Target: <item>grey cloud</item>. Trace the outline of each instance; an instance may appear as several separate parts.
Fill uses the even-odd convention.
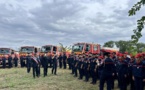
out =
[[[28,3],[28,1],[23,0],[22,2],[14,0],[16,1],[14,3],[13,1],[9,2],[0,4],[0,10],[3,12],[0,12],[0,31],[2,34],[1,36],[0,34],[1,46],[14,47],[19,47],[23,45],[33,45],[40,46],[48,44],[51,44],[58,45],[58,43],[62,43],[66,45],[70,45],[77,42],[91,42],[103,44],[105,42],[109,40],[116,40],[125,39],[129,40],[132,33],[132,31],[135,26],[136,20],[143,13],[137,13],[140,14],[135,17],[128,17],[128,13],[127,12],[129,8],[131,6],[128,2],[128,7],[125,9],[118,9],[118,7],[114,7],[111,9],[111,5],[109,8],[112,10],[111,12],[107,11],[106,11],[108,7],[104,6],[103,10],[100,10],[92,9],[92,4],[96,3],[96,5],[102,5],[101,9],[105,4],[106,6],[106,2],[101,2],[98,0],[43,0],[39,0],[35,2],[34,3],[39,5],[34,5],[33,6],[33,2]],[[89,10],[93,12],[94,13],[88,13]],[[143,39],[140,40],[143,41]]]

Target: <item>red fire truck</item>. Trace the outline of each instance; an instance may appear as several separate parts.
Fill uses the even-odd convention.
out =
[[[105,52],[113,53],[114,51],[117,55],[119,53],[119,49],[117,48],[112,48],[106,47],[102,47],[101,50],[101,54],[103,54]]]
[[[40,51],[40,55],[48,54],[53,56],[55,54],[59,55],[61,52],[61,48],[57,46],[53,45],[46,45],[42,46]]]
[[[0,48],[0,64],[2,64],[2,57],[7,57],[5,58],[8,59],[8,56],[10,55],[14,56],[15,52],[13,49],[9,48]],[[7,59],[6,62],[7,64],[8,62],[8,61]]]
[[[102,48],[100,44],[86,43],[77,43],[73,45],[72,48],[72,53],[79,54],[85,53],[88,54],[90,53],[95,54],[99,54],[103,55],[104,52],[108,52],[113,53],[113,52],[118,53],[119,51],[119,49],[113,48],[103,47]]]
[[[85,53],[88,54],[90,53],[95,54],[100,54],[100,44],[86,43],[77,43],[73,45],[72,48],[72,53],[79,54]]]
[[[22,66],[26,66],[26,57],[29,52],[31,54],[36,52],[34,51],[37,50],[39,52],[38,48],[34,46],[23,46],[21,47],[20,48],[19,53],[21,66],[24,65]]]

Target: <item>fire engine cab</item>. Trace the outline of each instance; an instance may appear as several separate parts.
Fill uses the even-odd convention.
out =
[[[77,43],[73,45],[72,48],[72,53],[76,54],[80,54],[84,53],[89,54],[89,53],[96,54],[100,54],[100,45],[99,44],[87,43]]]
[[[23,46],[21,47],[20,48],[19,53],[21,66],[24,67],[22,66],[26,66],[26,57],[28,53],[32,54],[35,53],[35,50],[39,51],[37,47],[33,46]]]
[[[42,46],[40,51],[40,55],[48,54],[53,56],[55,54],[60,54],[61,50],[58,46],[50,45],[44,45],[46,46]]]
[[[2,64],[2,58],[5,57],[6,57],[7,60],[9,56],[9,55],[13,55],[15,52],[13,49],[9,48],[0,48],[0,64]],[[8,60],[4,61],[7,63],[8,63]]]

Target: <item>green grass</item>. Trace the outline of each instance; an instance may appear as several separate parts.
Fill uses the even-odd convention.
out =
[[[32,75],[32,69],[30,73],[26,73],[26,68],[14,68],[10,69],[0,69],[0,90],[99,90],[99,82],[95,85],[90,85],[91,79],[90,82],[85,82],[82,80],[77,80],[79,79],[72,77],[74,76],[70,74],[71,72],[70,70],[58,69],[57,76],[51,74],[51,70],[49,67],[48,71],[48,75],[47,77],[43,77],[43,70],[41,67],[41,74],[40,78],[36,78],[34,79]],[[119,89],[115,89],[113,90],[117,90]]]

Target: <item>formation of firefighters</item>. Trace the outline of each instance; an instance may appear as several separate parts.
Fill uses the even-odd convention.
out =
[[[103,90],[104,84],[106,81],[107,85],[107,90],[111,90],[114,89],[114,81],[117,80],[118,80],[118,88],[120,88],[120,90],[127,90],[127,86],[131,85],[130,86],[130,90],[144,90],[145,80],[145,53],[139,54],[138,54],[135,56],[127,57],[128,54],[126,53],[123,54],[119,53],[118,54],[114,53],[109,54],[111,53],[106,52],[103,56],[98,55],[94,54],[84,55],[86,54],[74,55],[69,56],[68,61],[69,67],[72,71],[72,73],[74,76],[75,77],[79,77],[78,79],[82,80],[84,76],[85,80],[85,82],[88,82],[91,77],[92,81],[91,84],[96,84],[97,81],[100,80],[100,85],[99,83],[100,89],[101,90]]]
[[[57,67],[66,69],[68,63],[69,68],[74,76],[74,77],[78,77],[79,80],[83,80],[88,83],[91,78],[91,84],[95,85],[99,80],[99,90],[104,90],[104,84],[106,81],[107,85],[107,90],[111,90],[114,89],[114,81],[117,80],[118,82],[118,88],[120,88],[120,90],[127,90],[127,86],[131,85],[130,86],[130,90],[144,90],[145,82],[145,53],[141,53],[136,55],[137,56],[132,56],[128,57],[128,53],[105,52],[103,54],[91,53],[93,52],[85,53],[77,53],[81,50],[79,49],[75,49],[73,50],[75,51],[68,55],[64,52],[59,54],[56,54],[56,53],[52,55],[46,52],[42,54],[38,53],[38,51],[36,50],[32,53],[28,52],[25,57],[26,63],[26,65],[24,65],[21,61],[21,67],[27,66],[27,72],[29,73],[32,67],[33,75],[34,79],[35,78],[40,76],[40,68],[43,67],[43,73],[44,77],[47,76],[48,72],[48,65],[49,63],[51,68],[52,67],[51,73],[55,75],[57,75]],[[5,69],[6,59],[8,59],[8,66],[10,69],[13,65],[12,66],[12,61],[14,62],[14,66],[17,67],[18,65],[18,61],[19,59],[23,61],[24,57],[20,57],[20,59],[17,55],[11,56],[13,55],[9,55],[7,58],[5,55],[2,58],[1,57],[3,69],[4,67]],[[88,47],[86,51],[90,51]]]

